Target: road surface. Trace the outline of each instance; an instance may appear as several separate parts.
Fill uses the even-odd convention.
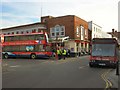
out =
[[[5,59],[3,60],[3,64],[2,81],[2,87],[5,88],[106,88],[110,87],[110,85],[114,88],[118,88],[118,87],[117,83],[116,84],[116,85],[113,84],[108,77],[110,73],[113,73],[114,76],[115,69],[107,68],[90,68],[88,64],[89,60],[89,56],[83,56],[81,57],[72,58],[68,58],[65,60],[53,60],[45,59],[47,60],[38,59],[34,60],[28,59]],[[116,81],[114,82],[118,82],[118,79],[116,79]]]

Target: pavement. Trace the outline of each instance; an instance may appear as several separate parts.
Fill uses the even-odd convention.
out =
[[[119,77],[120,76],[116,75],[116,69],[111,69],[110,73],[106,76],[108,76],[107,79],[108,77],[108,81],[109,79],[112,84],[112,88],[118,88],[119,85],[120,87],[119,83],[120,85]],[[120,70],[119,71],[120,73]]]

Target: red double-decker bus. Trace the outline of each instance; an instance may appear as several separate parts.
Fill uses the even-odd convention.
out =
[[[12,57],[28,57],[33,59],[38,58],[48,58],[52,56],[52,54],[49,42],[48,41],[48,36],[46,32],[40,32],[38,33],[21,34],[7,35],[4,35],[4,42],[2,44],[2,51],[3,57],[7,59],[7,58]]]

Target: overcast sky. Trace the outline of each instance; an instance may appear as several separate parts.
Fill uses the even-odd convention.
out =
[[[75,15],[87,21],[92,21],[96,24],[100,26],[101,26],[103,31],[110,32],[113,28],[116,30],[118,30],[118,4],[119,0],[3,0],[1,1],[0,2],[0,28],[5,28],[10,27],[27,24],[33,23],[40,22],[40,17],[42,16],[46,16],[50,15],[55,17],[67,15]],[[41,12],[42,10],[42,14]]]

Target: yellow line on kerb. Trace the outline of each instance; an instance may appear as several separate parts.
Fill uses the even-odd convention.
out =
[[[107,70],[109,71],[104,72],[101,76],[104,81],[105,81],[106,85],[105,90],[108,88],[111,88],[112,87],[112,83],[106,78],[106,76],[112,69]]]

